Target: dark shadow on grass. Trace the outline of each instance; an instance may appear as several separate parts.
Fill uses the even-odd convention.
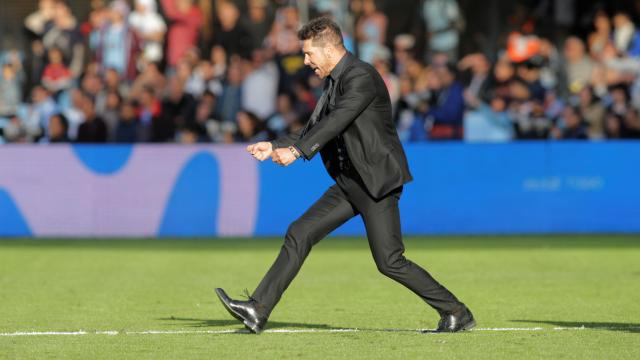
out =
[[[569,321],[547,320],[510,320],[513,322],[523,323],[542,324],[554,325],[555,327],[564,328],[581,328],[597,330],[603,330],[624,332],[633,333],[640,333],[640,323],[630,323],[608,322],[587,322]]]
[[[199,328],[214,327],[243,326],[237,320],[229,319],[202,319],[173,317],[161,318],[157,320],[166,321],[172,321],[176,322],[175,325]],[[266,326],[266,330],[279,329],[300,329],[323,330],[334,330],[336,331],[353,330],[356,328],[335,327],[325,324],[300,323],[290,322],[269,321]],[[411,329],[393,329],[371,328],[357,328],[358,331],[367,332],[410,332],[412,333],[421,332],[421,330]],[[237,333],[245,333],[244,331],[240,331]]]

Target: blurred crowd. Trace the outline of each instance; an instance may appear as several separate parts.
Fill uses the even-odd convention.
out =
[[[460,53],[460,38],[466,27],[463,11],[456,0],[414,0],[410,14],[416,14],[425,37],[410,33],[389,34],[390,15],[380,11],[375,0],[311,0],[308,14],[292,1],[232,0],[92,0],[88,18],[78,19],[64,0],[39,0],[37,9],[23,21],[29,41],[28,50],[10,50],[0,54],[0,143],[23,142],[54,143],[213,142],[218,143],[251,142],[271,139],[304,126],[321,94],[324,83],[305,66],[296,34],[303,16],[330,16],[343,27],[346,48],[377,68],[388,87],[398,131],[403,141],[460,140],[490,142],[530,139],[601,139],[640,138],[640,31],[633,22],[633,14],[595,9],[590,35],[542,37],[535,22],[525,17],[505,35],[499,53]]]

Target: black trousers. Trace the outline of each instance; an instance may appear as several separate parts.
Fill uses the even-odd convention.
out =
[[[268,316],[300,269],[312,247],[331,232],[353,217],[361,214],[365,226],[370,248],[377,267],[381,273],[402,284],[413,292],[441,314],[457,312],[465,306],[453,294],[440,284],[424,269],[404,257],[405,248],[402,239],[398,203],[403,188],[398,189],[381,199],[375,200],[369,195],[355,170],[348,170],[336,176],[336,184],[332,186],[298,219],[291,224],[287,231],[280,253],[251,297],[264,307],[265,316]]]

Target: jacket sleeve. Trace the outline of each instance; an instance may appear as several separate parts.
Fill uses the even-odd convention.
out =
[[[297,141],[299,140],[301,135],[304,128],[305,127],[303,127],[298,130],[294,132],[284,135],[275,140],[271,141],[272,147],[274,149],[288,147],[292,145]]]
[[[293,145],[302,153],[302,155],[305,159],[309,160],[315,156],[319,150],[323,148],[327,143],[342,133],[373,100],[376,94],[376,87],[371,76],[365,69],[353,68],[342,78],[342,94],[336,94],[335,107],[330,114],[324,117],[316,124],[302,137]]]

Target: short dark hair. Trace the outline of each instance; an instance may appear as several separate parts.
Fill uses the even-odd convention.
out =
[[[67,118],[64,114],[60,113],[54,113],[49,119],[53,118],[54,117],[58,117],[60,120],[60,124],[63,128],[65,133],[68,131],[69,127],[69,122]]]
[[[303,41],[311,39],[313,44],[319,46],[323,46],[329,42],[335,46],[343,46],[343,42],[342,33],[339,26],[334,21],[324,15],[323,17],[319,17],[312,20],[301,28],[298,32],[298,38]]]

